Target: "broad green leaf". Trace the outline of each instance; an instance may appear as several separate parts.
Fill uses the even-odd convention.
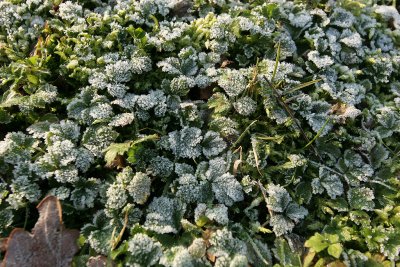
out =
[[[328,253],[332,256],[336,258],[339,258],[343,250],[342,245],[338,243],[334,243],[336,244],[329,245],[328,249]]]
[[[130,149],[143,142],[153,140],[157,140],[159,135],[155,134],[154,135],[150,135],[142,137],[134,141],[127,142],[123,143],[112,143],[105,151],[104,149],[105,154],[104,159],[109,167],[117,156],[118,155],[123,155]],[[131,154],[130,157],[132,156]]]
[[[110,166],[114,160],[117,156],[118,155],[123,155],[126,151],[127,153],[128,149],[131,147],[131,142],[126,142],[128,143],[112,143],[105,151],[105,153],[104,157],[107,165]]]
[[[315,235],[308,239],[305,243],[305,247],[308,247],[312,249],[313,251],[318,252],[325,250],[329,245],[328,239],[327,241],[324,236],[318,233],[315,234]]]
[[[33,84],[36,85],[39,83],[39,79],[38,77],[34,75],[28,74],[27,77],[28,81]]]
[[[213,94],[209,99],[207,103],[207,104],[209,108],[213,108],[215,113],[218,114],[223,114],[227,112],[231,108],[231,104],[227,98],[224,94],[218,92],[218,93]]]
[[[375,197],[374,198],[374,193],[370,188],[364,187],[360,187],[362,188],[352,188],[348,190],[348,195],[347,193],[349,203],[351,208],[355,209],[364,210],[368,211],[373,209],[375,204],[374,204],[373,200]]]
[[[283,238],[277,238],[275,241],[275,245],[276,249],[275,256],[279,259],[280,263],[284,266],[301,267],[302,265],[300,255],[293,251],[290,247],[286,240]]]

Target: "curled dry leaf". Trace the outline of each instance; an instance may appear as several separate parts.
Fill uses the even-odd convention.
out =
[[[12,231],[8,240],[7,247],[7,251],[1,267],[18,267],[22,266],[41,267],[63,267],[71,266],[71,262],[74,254],[79,250],[76,241],[79,235],[79,231],[66,229],[62,222],[62,211],[60,201],[54,196],[48,196],[40,202],[37,208],[39,211],[39,218],[31,233],[19,228]]]

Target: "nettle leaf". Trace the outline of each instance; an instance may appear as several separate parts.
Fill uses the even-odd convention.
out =
[[[78,251],[77,240],[79,234],[79,230],[69,230],[65,228],[62,222],[62,214],[61,205],[58,199],[53,196],[48,196],[40,202],[37,208],[39,211],[39,218],[31,233],[19,228],[13,230],[10,235],[8,242],[8,248],[3,262],[4,266],[49,266],[65,267],[70,266],[73,255]]]
[[[265,267],[269,266],[272,262],[272,256],[268,246],[266,243],[264,243],[257,239],[249,239],[248,243],[247,244],[247,248],[249,255],[249,262],[250,262],[255,266]]]
[[[333,244],[328,247],[328,253],[332,256],[336,258],[339,258],[343,250],[343,248],[341,244],[337,243],[335,244]]]
[[[268,186],[268,192],[269,196],[267,200],[267,204],[269,209],[276,212],[283,212],[291,201],[292,200],[288,192],[282,187],[278,185],[278,186],[272,184]]]
[[[271,217],[269,222],[272,227],[273,227],[273,231],[277,236],[281,236],[285,234],[290,233],[293,229],[295,225],[291,220],[280,214],[277,214],[272,216]]]

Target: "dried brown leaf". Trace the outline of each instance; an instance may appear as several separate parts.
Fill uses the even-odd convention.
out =
[[[7,250],[7,246],[8,238],[0,238],[0,252],[5,252]]]
[[[216,259],[216,256],[213,254],[209,252],[206,253],[207,258],[210,262],[215,263]]]
[[[88,261],[86,266],[89,267],[102,267],[111,266],[115,266],[115,264],[106,257],[102,255],[100,255],[93,257],[95,256],[90,257]]]
[[[39,218],[31,233],[28,232],[23,229],[14,229],[11,233],[7,245],[7,251],[1,267],[17,267],[21,266],[42,267],[63,267],[71,266],[71,262],[74,254],[79,250],[76,241],[79,235],[79,231],[66,229],[62,222],[62,211],[60,201],[54,196],[48,196],[41,201],[37,207],[39,211]]]

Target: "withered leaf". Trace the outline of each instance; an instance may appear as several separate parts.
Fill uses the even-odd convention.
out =
[[[71,266],[71,262],[74,254],[78,251],[78,246],[76,241],[79,235],[79,231],[66,229],[62,222],[62,211],[60,201],[54,196],[48,196],[41,201],[37,207],[39,211],[39,219],[30,233],[20,228],[14,229],[10,234],[7,245],[7,251],[1,267],[23,266],[40,267],[63,267]]]
[[[0,238],[0,252],[3,252],[7,250],[7,246],[8,238]]]
[[[115,266],[114,262],[113,262],[106,257],[102,255],[98,255],[100,256],[94,256],[90,257],[87,263],[87,267],[102,267]]]

